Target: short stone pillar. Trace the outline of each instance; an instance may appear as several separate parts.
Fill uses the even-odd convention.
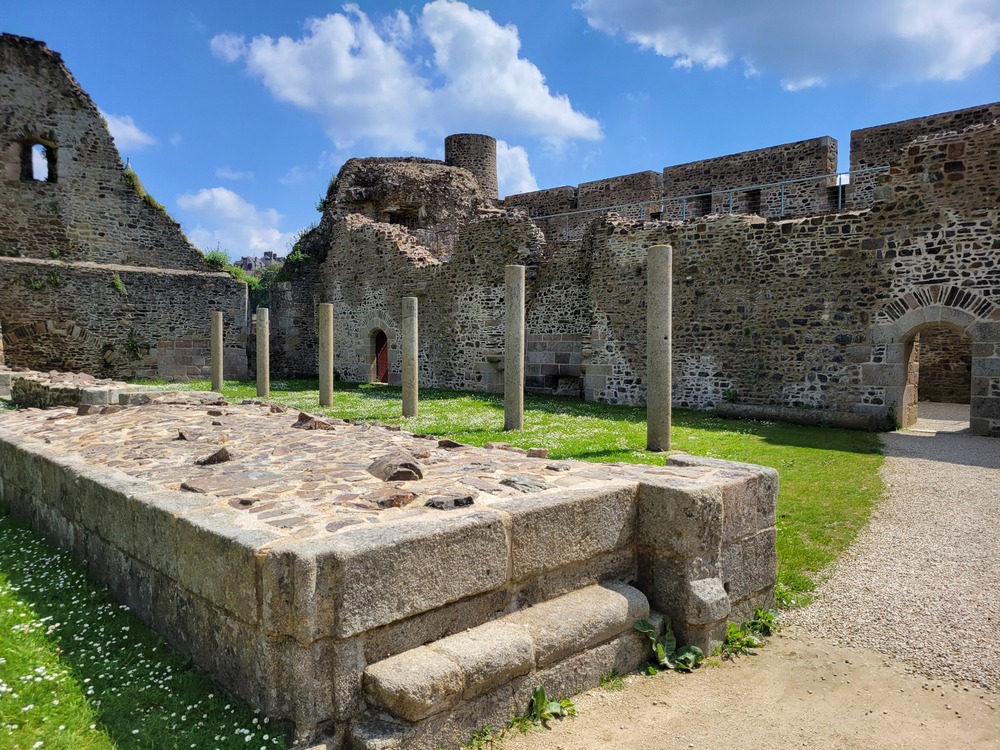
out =
[[[649,248],[647,259],[646,313],[647,319],[647,451],[668,451],[671,446],[672,372],[672,247],[668,245],[655,245]]]
[[[217,392],[221,392],[223,385],[223,312],[213,310],[210,314],[210,358],[211,390]]]
[[[521,265],[507,265],[505,269],[505,337],[504,378],[504,431],[523,430],[524,394],[525,313],[525,267]]]
[[[258,398],[268,398],[269,392],[269,309],[264,307],[258,307],[256,311],[256,322],[257,326],[256,337],[256,390]]]
[[[418,299],[414,297],[403,297],[402,302],[402,414],[404,418],[414,417],[418,416],[418,393],[419,385],[418,368],[419,364],[418,355]]]
[[[334,379],[333,319],[333,304],[323,303],[318,305],[319,329],[319,405],[324,406],[331,406],[333,401]]]

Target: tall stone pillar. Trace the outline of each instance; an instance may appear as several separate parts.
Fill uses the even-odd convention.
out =
[[[649,248],[647,260],[647,280],[646,303],[647,329],[647,451],[668,451],[671,445],[672,371],[672,247],[668,245],[655,245]]]
[[[525,267],[521,265],[507,265],[505,269],[505,343],[504,372],[504,431],[523,430],[524,394],[525,308]]]
[[[416,297],[403,297],[402,304],[402,415],[406,418],[418,416],[418,391],[419,385],[418,368],[419,364],[418,327],[418,301]]]
[[[269,392],[269,309],[264,307],[258,307],[256,311],[257,328],[256,343],[256,390],[258,398],[268,398]]]
[[[331,406],[333,401],[334,379],[333,319],[333,304],[323,303],[318,305],[319,321],[319,405],[324,406]]]
[[[210,314],[210,357],[211,389],[216,392],[221,392],[223,384],[223,312],[213,310]]]

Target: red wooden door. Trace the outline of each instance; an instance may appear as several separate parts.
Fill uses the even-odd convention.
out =
[[[375,346],[376,378],[377,382],[387,383],[389,370],[388,357],[388,347],[387,336],[383,331],[379,330],[376,334],[375,339]]]

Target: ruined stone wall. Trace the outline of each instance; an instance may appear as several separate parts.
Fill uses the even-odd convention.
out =
[[[578,225],[579,239],[541,240],[520,209],[467,223],[448,258],[433,255],[407,229],[347,216],[323,231],[328,252],[316,277],[300,277],[300,287],[315,285],[312,298],[333,301],[337,310],[337,361],[347,379],[370,380],[372,331],[380,328],[397,347],[400,297],[414,295],[420,298],[421,384],[497,391],[501,386],[503,265],[518,262],[527,265],[526,382],[529,388],[614,403],[642,403],[645,398],[645,263],[649,246],[664,243],[674,246],[674,404],[705,409],[727,400],[753,405],[820,410],[857,415],[884,426],[906,421],[914,384],[907,385],[908,352],[920,331],[941,321],[963,331],[971,341],[972,427],[982,435],[1000,432],[1000,261],[998,257],[1000,128],[995,124],[913,141],[887,175],[871,209],[782,220],[733,215],[675,221],[634,220],[608,213]],[[391,350],[391,379],[399,379],[398,354]],[[568,189],[547,194],[549,200],[569,200]]]
[[[828,136],[668,167],[663,170],[664,196],[668,198],[712,194],[710,201],[686,201],[686,216],[697,216],[715,213],[754,213],[769,217],[792,216],[822,212],[830,209],[828,188],[835,184],[833,178],[786,185],[782,204],[782,189],[773,187],[758,188],[753,195],[741,190],[731,196],[725,189],[754,187],[782,181],[833,174],[837,171],[837,142]],[[682,219],[680,204],[672,202],[669,211],[661,218]]]
[[[0,44],[0,255],[135,265],[207,271],[201,253],[188,242],[175,221],[141,197],[126,174],[112,138],[96,106],[75,81],[58,56],[38,41],[2,34]],[[49,149],[51,167],[48,182],[24,177],[25,145],[42,144]]]
[[[102,115],[56,54],[36,40],[0,34],[0,279],[0,316],[8,364],[38,369],[57,368],[124,377],[187,378],[206,375],[205,350],[209,336],[209,309],[224,309],[229,322],[227,365],[232,377],[246,373],[246,357],[235,350],[244,335],[247,285],[212,271],[165,211],[146,195],[134,172],[125,169]],[[32,146],[44,147],[48,174],[43,181],[32,162]],[[110,281],[117,277],[128,291],[122,295]]]
[[[3,337],[7,366],[89,373],[105,377],[183,380],[209,377],[209,323],[211,310],[224,311],[224,365],[227,377],[246,377],[246,285],[235,283],[227,274],[155,269],[83,263],[67,264],[60,261],[0,258],[0,309],[3,315]]]

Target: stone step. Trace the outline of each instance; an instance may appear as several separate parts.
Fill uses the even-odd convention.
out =
[[[532,693],[541,685],[550,697],[565,696],[596,685],[602,675],[614,669],[622,672],[634,670],[650,656],[647,638],[633,630],[634,622],[651,617],[646,595],[629,585],[616,582],[590,586],[367,666],[363,678],[365,695],[373,715],[371,720],[355,726],[352,747],[373,750],[436,748],[451,740],[457,746],[485,723],[503,723],[526,710]]]

